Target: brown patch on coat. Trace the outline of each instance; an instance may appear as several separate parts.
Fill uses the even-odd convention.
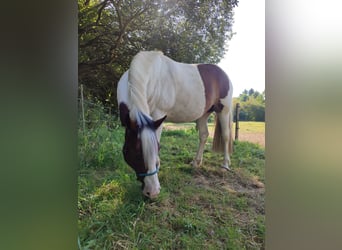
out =
[[[119,108],[119,114],[122,127],[123,126],[127,126],[127,125],[129,121],[129,111],[128,107],[125,103],[121,102],[120,101]]]
[[[119,118],[120,116],[121,125],[127,128],[134,129],[132,130],[137,130],[137,125],[136,121],[132,121],[129,116],[129,111],[128,107],[125,103],[121,102],[120,101],[119,108]]]
[[[224,106],[220,103],[220,99],[221,99],[227,96],[229,89],[229,79],[225,72],[219,67],[215,65],[211,64],[198,64],[197,66],[204,85],[205,91],[206,103],[204,112],[220,112]]]

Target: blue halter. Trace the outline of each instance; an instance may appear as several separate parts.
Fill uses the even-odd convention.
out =
[[[156,166],[156,170],[150,173],[137,173],[137,176],[142,177],[151,176],[158,173],[159,172],[159,168],[160,167]]]

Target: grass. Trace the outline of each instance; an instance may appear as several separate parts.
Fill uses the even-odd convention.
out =
[[[152,201],[144,198],[141,193],[140,184],[136,179],[134,172],[125,163],[122,158],[121,149],[124,138],[123,128],[97,128],[86,133],[89,140],[85,141],[80,135],[80,158],[78,211],[79,209],[79,242],[81,249],[239,249],[264,249],[265,238],[264,188],[257,188],[257,182],[265,182],[264,155],[264,150],[256,144],[245,142],[235,142],[232,160],[232,171],[229,172],[219,167],[223,160],[223,155],[211,152],[211,138],[207,143],[203,160],[203,166],[199,168],[193,168],[190,164],[196,152],[198,143],[197,131],[193,127],[180,130],[167,130],[163,132],[160,151],[161,167],[159,178],[162,189],[158,198]],[[91,157],[87,156],[85,152],[102,152],[104,158],[100,159],[93,153]],[[101,138],[95,135],[99,134],[98,129],[102,129]],[[101,140],[96,142],[90,140]]]
[[[239,132],[242,133],[265,133],[265,122],[254,122],[244,121],[240,121],[239,124]],[[233,128],[235,131],[235,122]]]

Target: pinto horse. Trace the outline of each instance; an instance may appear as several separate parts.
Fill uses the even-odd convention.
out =
[[[197,153],[192,163],[196,167],[201,164],[205,145],[208,135],[207,121],[210,113],[216,112],[216,123],[212,150],[224,153],[223,167],[229,170],[230,160],[230,155],[232,151],[232,83],[222,69],[215,65],[209,64],[188,64],[176,62],[158,51],[141,51],[133,59],[128,70],[123,75],[118,83],[117,96],[121,122],[125,129],[125,141],[123,149],[124,160],[135,170],[137,177],[142,183],[143,194],[151,199],[157,197],[160,191],[160,186],[158,175],[160,164],[159,155],[159,146],[162,129],[162,124],[164,120],[177,123],[195,121],[199,132],[199,145]]]

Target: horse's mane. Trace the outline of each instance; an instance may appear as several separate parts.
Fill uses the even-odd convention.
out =
[[[155,61],[160,60],[163,53],[159,51],[142,51],[137,54],[133,59],[130,66],[129,75],[129,83],[131,111],[131,119],[136,120],[138,115],[137,112],[139,111],[147,115],[151,114],[148,104],[147,91],[147,86],[149,82],[153,82],[154,79],[150,79],[157,74],[153,74],[157,69],[155,68],[161,64]]]
[[[154,129],[154,123],[152,119],[150,117],[139,111],[137,113],[137,124],[140,130],[140,136],[142,144],[143,157],[145,162],[145,166],[150,167],[148,166],[152,166],[156,163],[158,155],[158,142],[156,134]]]

